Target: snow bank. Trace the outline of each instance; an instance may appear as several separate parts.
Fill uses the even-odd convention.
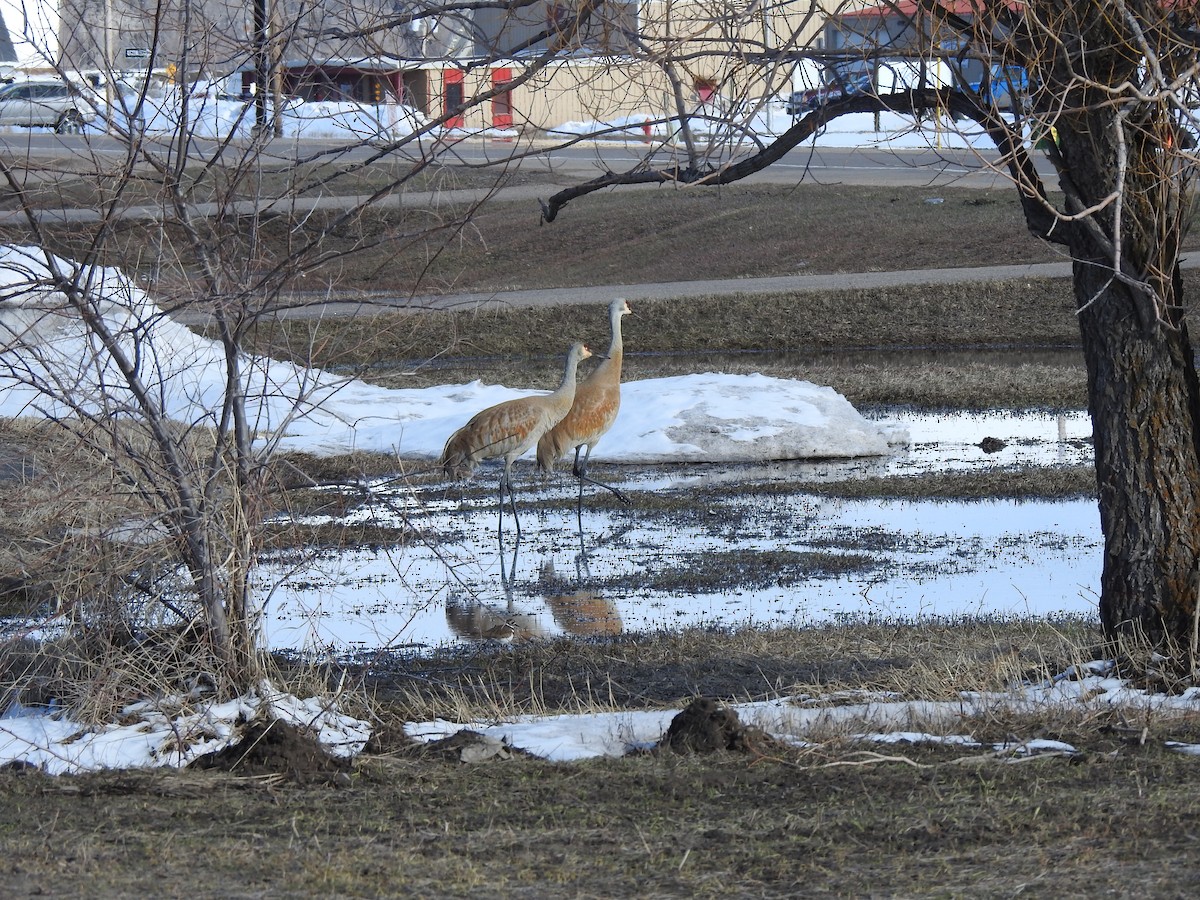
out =
[[[953,733],[969,719],[1002,710],[1029,717],[1050,712],[1126,710],[1140,720],[1152,716],[1193,716],[1200,711],[1200,688],[1190,688],[1177,696],[1148,692],[1112,676],[1112,662],[1096,661],[1045,682],[1014,687],[1011,691],[985,694],[968,692],[951,701],[898,700],[895,696],[862,694],[858,702],[848,702],[844,694],[825,700],[808,696],[730,705],[743,724],[756,726],[777,738],[795,743],[832,732],[878,742],[934,740],[978,746],[970,738]],[[442,739],[467,728],[534,755],[561,762],[604,756],[619,756],[657,743],[679,709],[646,711],[601,712],[577,715],[516,717],[506,722],[453,723],[443,720],[408,723],[404,730],[411,739],[426,741]],[[1000,748],[1015,754],[1038,752],[1073,752],[1073,748],[1058,742],[1015,741]],[[1194,745],[1174,744],[1179,752],[1196,752]]]
[[[428,125],[428,118],[414,108],[394,103],[372,104],[349,101],[304,102],[289,100],[280,111],[278,125],[282,137],[356,139],[399,138],[411,135]],[[169,92],[163,97],[146,96],[142,111],[145,133],[155,135],[170,135],[185,127],[195,137],[224,138],[234,135],[248,136],[256,123],[256,112],[252,101],[226,98],[218,94],[215,88],[199,89],[189,96],[187,123],[181,123],[183,105],[178,92]]]
[[[183,767],[203,755],[221,750],[240,741],[247,724],[257,718],[281,721],[311,731],[331,755],[348,758],[361,752],[371,734],[370,724],[341,713],[328,699],[311,698],[304,700],[277,691],[266,681],[255,691],[231,701],[219,702],[192,696],[140,701],[123,709],[116,723],[88,726],[44,710],[13,705],[0,718],[0,764],[21,763],[37,767],[47,774],[69,774],[106,769]]]
[[[626,383],[620,417],[592,455],[595,459],[638,464],[680,461],[737,462],[804,458],[884,455],[891,445],[908,441],[898,426],[868,421],[831,388],[761,375],[706,374]],[[251,424],[261,440],[275,440],[285,449],[328,455],[354,450],[389,453],[405,459],[436,459],[449,435],[483,407],[530,393],[478,383],[418,389],[387,389],[278,360],[246,359],[244,385]],[[62,295],[43,286],[56,270],[69,273],[79,267],[71,261],[48,256],[35,247],[0,247],[0,416],[65,416],[74,412],[138,415],[138,406],[120,373]],[[91,269],[93,308],[138,365],[138,372],[156,403],[170,418],[193,425],[215,425],[224,395],[224,353],[219,344],[196,335],[158,310],[151,299],[116,268]]]

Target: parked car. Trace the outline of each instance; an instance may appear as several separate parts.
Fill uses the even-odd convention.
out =
[[[832,79],[829,83],[817,88],[791,93],[785,103],[785,112],[794,117],[801,116],[833,101],[871,90],[873,81],[868,73],[844,80],[831,73]]]
[[[0,89],[0,126],[35,127],[39,126],[52,127],[59,133],[80,133],[87,122],[95,118],[95,113],[78,88],[64,81],[29,81],[16,81]]]
[[[1027,71],[1022,67],[1013,65],[1005,66],[996,65],[992,67],[990,77],[985,85],[982,81],[969,83],[970,89],[979,94],[985,103],[994,103],[999,109],[1015,113],[1020,113],[1028,110],[1029,104],[1030,83]]]

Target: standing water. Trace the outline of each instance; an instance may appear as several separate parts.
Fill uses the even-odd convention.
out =
[[[1096,501],[962,501],[846,499],[805,492],[808,484],[864,477],[1091,464],[1090,423],[1085,413],[900,415],[912,446],[892,456],[839,461],[645,467],[619,483],[633,503],[627,508],[588,488],[577,520],[577,485],[567,472],[542,485],[527,468],[515,476],[524,539],[496,530],[495,470],[480,469],[475,491],[417,489],[384,481],[372,487],[372,499],[341,521],[415,526],[421,538],[413,544],[322,552],[300,565],[269,561],[258,574],[266,602],[266,635],[271,648],[337,654],[377,650],[426,648],[462,641],[604,634],[713,624],[802,625],[854,617],[909,621],[925,617],[1093,615],[1098,591],[1102,543]]]

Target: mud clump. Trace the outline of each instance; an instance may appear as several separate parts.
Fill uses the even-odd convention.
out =
[[[659,742],[658,749],[683,754],[729,751],[745,753],[762,752],[776,745],[776,740],[760,729],[742,724],[736,712],[713,699],[699,697],[673,718],[663,739]]]
[[[200,756],[191,764],[191,768],[219,770],[241,775],[282,775],[292,781],[303,784],[347,784],[350,765],[347,761],[330,756],[315,737],[292,725],[278,720],[269,722],[256,720],[248,724],[240,741],[222,750]]]

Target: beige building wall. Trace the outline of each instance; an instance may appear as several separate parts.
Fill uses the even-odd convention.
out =
[[[790,93],[795,62],[785,51],[817,47],[826,21],[826,9],[840,5],[833,0],[824,0],[815,6],[807,0],[758,7],[755,13],[730,21],[728,4],[709,0],[647,0],[642,4],[641,30],[648,53],[646,59],[591,57],[564,59],[511,90],[512,127],[527,132],[541,132],[569,122],[611,122],[643,114],[659,119],[677,114],[679,97],[688,113],[707,102],[722,111],[752,105],[757,99]],[[471,71],[464,74],[464,97],[491,90],[497,65],[486,71]],[[489,102],[466,113],[462,126],[471,129],[505,127],[494,120]],[[439,116],[442,111],[440,84],[445,74],[440,69],[429,72],[430,102],[426,112]],[[734,51],[749,46],[763,51],[758,57]],[[509,68],[515,77],[522,71],[516,63]],[[673,81],[663,63],[669,61]]]
[[[609,122],[641,114],[661,119],[708,103],[719,113],[790,91],[795,61],[785,51],[809,46],[820,34],[827,17],[822,10],[837,8],[835,0],[795,0],[779,3],[756,0],[643,0],[637,8],[640,47],[630,52],[618,27],[609,32],[599,27],[581,42],[586,50],[563,58],[503,95],[464,112],[461,125],[469,129],[508,127],[540,132],[568,122]],[[404,83],[406,98],[437,118],[454,106],[500,88],[506,77],[520,83],[524,64],[498,62],[476,68],[454,61],[405,61],[430,47],[411,45],[411,31],[384,29],[363,46],[303,38],[328,26],[370,25],[392,7],[360,5],[348,0],[311,7],[299,5],[299,0],[276,0],[279,24],[295,30],[295,38],[280,54],[286,66],[337,58],[392,66],[390,78]],[[146,20],[150,0],[109,0],[122,25],[121,39],[104,41],[102,0],[64,0],[63,42],[77,68],[104,62],[104,44],[112,57],[120,57],[125,44],[147,45],[151,40]],[[194,13],[202,20],[204,41],[191,46],[188,68],[219,76],[253,64],[248,41],[250,4],[230,0],[199,0]],[[518,22],[486,22],[488,35],[531,35],[572,4],[546,0],[545,8],[527,7]],[[176,41],[164,36],[156,61],[161,66],[181,55]],[[174,23],[184,4],[179,0],[168,0],[163,25]],[[632,16],[632,4],[626,0],[616,21],[623,26]],[[479,44],[455,51],[476,56],[487,47]],[[594,55],[607,45],[614,56]],[[475,25],[486,24],[476,13]]]
[[[679,100],[690,113],[706,102],[721,111],[753,105],[760,98],[790,93],[796,61],[786,51],[818,48],[829,10],[842,6],[837,0],[796,0],[779,4],[748,3],[748,14],[730,17],[731,4],[714,0],[643,0],[640,13],[640,29],[646,53],[645,58],[591,56],[564,59],[511,90],[512,127],[527,132],[541,132],[569,122],[611,122],[644,114],[659,119],[677,114]],[[464,97],[492,89],[496,65],[485,71],[471,71],[464,74]],[[494,120],[492,104],[486,103],[465,114],[462,126],[470,129],[505,127]],[[441,68],[428,73],[430,86],[427,112],[436,116],[443,112],[441,84],[445,74]],[[508,68],[515,77],[521,74],[519,63]],[[746,47],[760,52],[747,56]]]

